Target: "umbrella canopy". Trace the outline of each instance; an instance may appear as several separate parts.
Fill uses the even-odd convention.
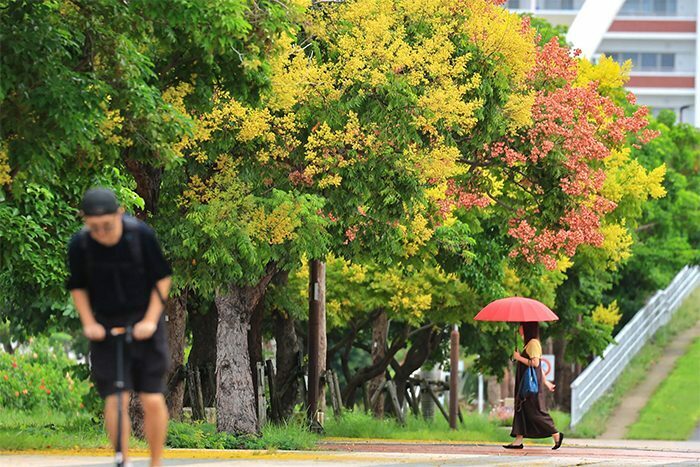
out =
[[[537,300],[521,297],[509,297],[494,301],[481,310],[473,319],[481,321],[525,322],[531,322],[554,321],[559,319],[547,306]]]

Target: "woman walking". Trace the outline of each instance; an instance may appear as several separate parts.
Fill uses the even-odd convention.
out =
[[[550,391],[554,391],[555,386],[544,378],[540,365],[540,361],[542,354],[541,344],[539,340],[539,326],[537,322],[522,322],[519,331],[525,342],[525,346],[522,354],[516,350],[512,356],[517,362],[515,389],[515,410],[511,435],[515,440],[510,444],[502,446],[507,449],[523,449],[522,438],[546,438],[551,436],[555,443],[552,449],[556,450],[560,447],[565,435],[557,430],[551,417],[546,410],[543,384]],[[520,397],[520,389],[528,367],[533,367],[537,376],[538,388],[538,394],[530,394],[524,397]]]

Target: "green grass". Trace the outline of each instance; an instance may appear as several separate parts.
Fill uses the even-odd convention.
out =
[[[111,448],[101,421],[92,419],[89,415],[78,413],[69,415],[48,410],[28,412],[14,410],[0,409],[0,450],[35,450],[50,449]],[[254,449],[308,450],[314,448],[319,437],[300,424],[289,424],[281,426],[265,425],[260,436],[237,436],[225,433],[217,433],[214,424],[170,422],[166,446],[175,448]],[[144,441],[131,437],[130,447],[146,448],[148,444]]]
[[[78,413],[69,415],[48,410],[38,410],[31,412],[26,412],[15,410],[0,409],[0,449],[7,450],[62,449],[85,448],[109,448],[109,443],[103,429],[101,422],[93,420],[89,415]],[[141,447],[147,446],[144,442],[132,438],[130,446]]]
[[[457,430],[451,430],[446,420],[438,414],[432,422],[427,422],[418,417],[408,416],[406,425],[402,426],[393,418],[378,420],[368,414],[360,412],[346,412],[340,417],[327,419],[325,427],[325,436],[331,437],[415,440],[466,441],[482,441],[503,442],[511,440],[508,430],[500,427],[495,422],[489,421],[486,417],[473,414],[464,414],[464,425],[459,425]]]
[[[260,436],[244,436],[217,432],[215,424],[198,422],[194,423],[170,422],[166,446],[174,448],[212,449],[271,449],[294,450],[309,450],[314,448],[319,438],[316,434],[310,432],[306,427],[299,423],[291,423],[279,426],[271,425],[264,426]]]
[[[687,440],[692,434],[700,421],[700,392],[697,387],[700,382],[700,339],[696,339],[686,354],[679,358],[673,371],[661,384],[640,414],[639,420],[630,427],[627,434],[628,439],[648,439]]]
[[[577,437],[594,438],[605,432],[608,419],[620,403],[625,395],[643,381],[652,365],[659,360],[663,353],[664,349],[673,338],[681,332],[695,325],[700,319],[700,290],[696,290],[676,312],[669,323],[657,331],[655,335],[640,351],[631,361],[609,391],[596,402],[577,425],[570,435]]]
[[[570,413],[556,410],[552,410],[549,412],[554,422],[555,427],[566,434],[568,434],[568,428],[570,424],[571,416],[570,418]]]

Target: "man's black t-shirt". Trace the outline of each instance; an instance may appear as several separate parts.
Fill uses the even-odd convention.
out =
[[[152,290],[158,281],[172,274],[172,270],[164,257],[154,232],[151,228],[141,221],[136,221],[136,226],[132,233],[140,238],[142,261],[140,266],[134,257],[134,249],[129,246],[125,227],[121,239],[116,245],[109,247],[96,242],[88,233],[86,246],[81,238],[82,233],[75,234],[70,241],[68,249],[68,258],[70,274],[68,281],[68,289],[83,289],[87,290],[91,306],[97,320],[103,324],[111,326],[130,324],[143,317],[148,306]],[[88,259],[85,247],[90,248],[91,260]]]

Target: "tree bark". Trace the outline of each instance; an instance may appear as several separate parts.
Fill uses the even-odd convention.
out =
[[[408,379],[412,373],[421,368],[430,356],[437,348],[441,340],[441,335],[435,332],[433,328],[427,328],[418,333],[407,353],[402,364],[395,361],[391,364],[395,372],[394,379],[397,389],[397,395],[399,399],[399,403],[403,404]]]
[[[324,375],[327,368],[327,351],[328,347],[327,340],[326,315],[326,263],[321,261],[321,273],[319,279],[319,297],[320,305],[319,328],[319,339],[318,356],[319,374]],[[319,389],[319,411],[326,413],[326,391],[327,385],[321,385]]]
[[[199,368],[201,379],[203,396],[205,407],[209,407],[214,406],[216,395],[216,360],[217,354],[215,342],[217,337],[218,315],[218,311],[214,302],[212,302],[205,307],[204,311],[194,312],[190,309],[189,317],[190,327],[192,334],[192,348],[189,355],[188,364],[191,368]]]
[[[186,300],[184,296],[170,298],[167,302],[164,312],[168,319],[166,326],[168,339],[168,344],[170,356],[169,369],[165,380],[168,382],[166,398],[170,419],[177,420],[181,419],[183,404],[185,384],[183,379],[184,371],[185,332],[186,328]]]
[[[297,403],[299,390],[298,379],[297,356],[300,348],[295,330],[294,317],[279,311],[274,314],[274,336],[277,344],[275,384],[278,392],[279,413],[281,418],[280,422],[289,419],[293,413],[295,404]]]
[[[160,191],[161,180],[164,170],[162,167],[155,167],[137,160],[129,158],[127,154],[125,158],[125,164],[127,168],[136,181],[136,192],[144,201],[144,211],[137,211],[137,216],[142,219],[146,217],[157,213],[158,202]]]
[[[570,386],[576,376],[575,365],[565,361],[565,354],[567,343],[564,338],[553,339],[553,350],[555,357],[555,379],[556,389],[554,393],[554,399],[558,409],[568,411],[571,407],[571,391]]]
[[[262,337],[262,329],[264,313],[264,292],[254,310],[250,321],[250,325],[247,334],[250,368],[253,384],[255,399],[256,414],[257,413],[258,397],[258,385],[257,362],[263,362]]]
[[[407,324],[400,336],[397,336],[383,358],[377,362],[371,365],[358,370],[352,377],[348,379],[345,389],[343,391],[343,398],[346,407],[350,407],[354,406],[355,399],[355,395],[357,388],[362,386],[366,382],[375,377],[385,372],[387,368],[398,351],[405,347],[410,328]]]
[[[216,371],[217,381],[217,430],[237,434],[256,434],[260,428],[258,423],[248,347],[248,328],[255,309],[262,297],[274,273],[274,264],[269,264],[265,275],[255,286],[240,286],[230,285],[225,293],[216,295],[215,301],[219,314],[217,334],[217,367]]]
[[[372,327],[371,356],[372,360],[372,364],[376,364],[385,358],[387,350],[388,327],[389,328],[388,316],[385,310],[381,310],[373,322]],[[370,398],[372,398],[378,389],[386,379],[384,371],[368,382]],[[384,414],[385,395],[381,394],[375,401],[371,408],[374,416],[378,418],[383,418]]]

